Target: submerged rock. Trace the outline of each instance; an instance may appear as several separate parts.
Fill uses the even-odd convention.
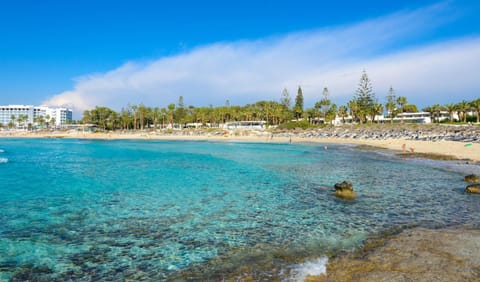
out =
[[[471,175],[468,175],[464,177],[464,181],[471,183],[478,183],[479,181],[479,176],[474,174],[469,174]]]
[[[353,190],[353,186],[351,182],[343,181],[343,182],[334,184],[334,187],[336,191],[335,192],[335,196],[346,199],[353,199],[356,197],[356,193]]]
[[[480,194],[480,184],[478,183],[476,184],[472,184],[467,186],[465,190],[467,193],[471,193]]]

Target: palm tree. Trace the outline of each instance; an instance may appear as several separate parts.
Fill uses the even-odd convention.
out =
[[[157,130],[158,118],[159,120],[160,113],[160,109],[158,107],[154,107],[153,112],[152,111],[153,117],[154,129]]]
[[[40,116],[42,115],[35,117],[33,121],[34,121],[34,125],[36,125],[42,127],[43,127],[44,123],[45,123],[44,116]]]
[[[397,103],[400,107],[400,112],[404,112],[403,111],[404,104],[405,106],[408,102],[407,103],[407,98],[403,96],[399,96],[397,99],[396,103],[397,101]]]
[[[15,125],[16,116],[13,114],[10,116],[11,123],[14,125]]]
[[[375,120],[375,116],[383,113],[383,105],[379,103],[373,105],[371,110],[372,124]]]
[[[456,104],[457,108],[458,112],[459,110],[459,115],[461,112],[462,121],[465,122],[466,122],[467,112],[470,108],[469,102],[468,104],[465,100],[462,101]]]
[[[436,119],[439,124],[440,120],[440,112],[445,108],[439,104],[435,104],[431,106],[432,108],[433,113],[434,115],[434,119]]]
[[[452,122],[454,121],[454,117],[453,117],[455,112],[457,109],[457,108],[456,104],[450,103],[451,104],[447,104],[443,107],[448,111],[450,117],[450,121]]]
[[[25,115],[21,114],[17,117],[17,124],[19,128],[20,128],[24,120],[24,116]]]
[[[138,106],[134,105],[129,105],[130,110],[131,109],[133,116],[133,130],[135,131],[137,128],[137,114]]]
[[[328,111],[325,114],[325,122],[329,122],[330,123],[335,120],[338,109],[336,104],[331,104],[329,107]]]
[[[172,129],[174,128],[174,116],[175,104],[172,103],[168,105],[168,120],[171,125]]]
[[[345,124],[345,118],[348,114],[348,110],[346,106],[342,105],[343,106],[340,106],[337,113],[342,119],[342,123]]]
[[[28,115],[26,114],[21,114],[23,115],[19,115],[18,119],[18,123],[21,124],[22,124],[22,128],[25,129],[26,125],[25,127],[25,123],[28,119]]]
[[[47,130],[50,126],[50,120],[51,122],[50,117],[51,116],[47,114],[45,117],[45,123],[46,121]],[[85,118],[90,115],[86,115],[84,112],[84,118]]]
[[[480,98],[477,99],[472,101],[471,100],[470,105],[471,109],[475,111],[476,115],[476,123],[479,123],[480,121]]]
[[[350,100],[347,105],[350,111],[350,115],[351,115],[353,120],[358,120],[358,115],[357,117],[358,109],[358,105],[356,100]]]

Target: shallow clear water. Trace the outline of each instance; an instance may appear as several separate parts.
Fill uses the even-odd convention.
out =
[[[49,139],[0,139],[1,158],[9,160],[0,164],[0,280],[17,279],[73,280],[170,279],[174,278],[215,279],[248,272],[255,277],[277,279],[288,276],[289,267],[307,258],[316,258],[358,246],[368,235],[396,227],[417,226],[440,227],[459,224],[478,226],[480,222],[480,197],[464,194],[463,175],[435,162],[404,160],[370,151],[359,151],[347,146],[329,145],[326,151],[322,145],[238,143],[234,142],[104,141]],[[355,201],[344,201],[333,197],[332,185],[343,180],[353,181],[358,197]]]

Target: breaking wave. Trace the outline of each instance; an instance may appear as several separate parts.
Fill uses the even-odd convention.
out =
[[[294,281],[304,281],[307,277],[308,275],[317,276],[322,274],[326,274],[326,267],[328,262],[328,258],[326,257],[322,257],[317,259],[307,261],[303,263],[295,265],[292,269],[291,271],[291,275],[290,279]]]

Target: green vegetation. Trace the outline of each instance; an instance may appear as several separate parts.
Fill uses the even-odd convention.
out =
[[[352,100],[345,105],[338,106],[331,101],[328,87],[324,88],[319,100],[315,102],[313,107],[304,109],[304,100],[302,87],[298,87],[294,105],[287,88],[282,91],[279,101],[260,101],[242,106],[232,105],[226,100],[225,105],[217,107],[209,106],[196,107],[192,106],[185,106],[183,96],[179,97],[177,104],[172,103],[163,108],[155,107],[148,107],[142,104],[138,105],[128,105],[117,112],[106,107],[98,106],[94,109],[85,111],[81,122],[85,124],[95,124],[103,130],[142,130],[150,128],[178,128],[203,126],[216,127],[226,122],[241,121],[266,121],[268,126],[276,126],[280,129],[302,129],[329,124],[337,118],[342,123],[350,122],[363,123],[374,123],[376,116],[382,115],[384,110],[391,123],[399,113],[418,111],[416,105],[410,104],[405,96],[397,96],[392,86],[388,89],[385,105],[379,103],[373,90],[372,83],[364,70]],[[443,105],[435,104],[427,107],[422,110],[429,112],[432,120],[436,122],[479,122],[480,98],[469,102],[465,101]],[[49,118],[34,121],[40,125],[48,125],[55,122]],[[19,117],[14,117],[8,126],[15,127],[15,122],[20,124],[24,121]],[[450,115],[447,120],[441,119],[441,113],[446,111]],[[468,111],[473,111],[475,115],[468,115]]]
[[[309,122],[304,120],[300,121],[291,121],[283,123],[278,126],[278,129],[283,130],[289,130],[302,129],[304,130],[310,128],[316,127],[316,126]]]

